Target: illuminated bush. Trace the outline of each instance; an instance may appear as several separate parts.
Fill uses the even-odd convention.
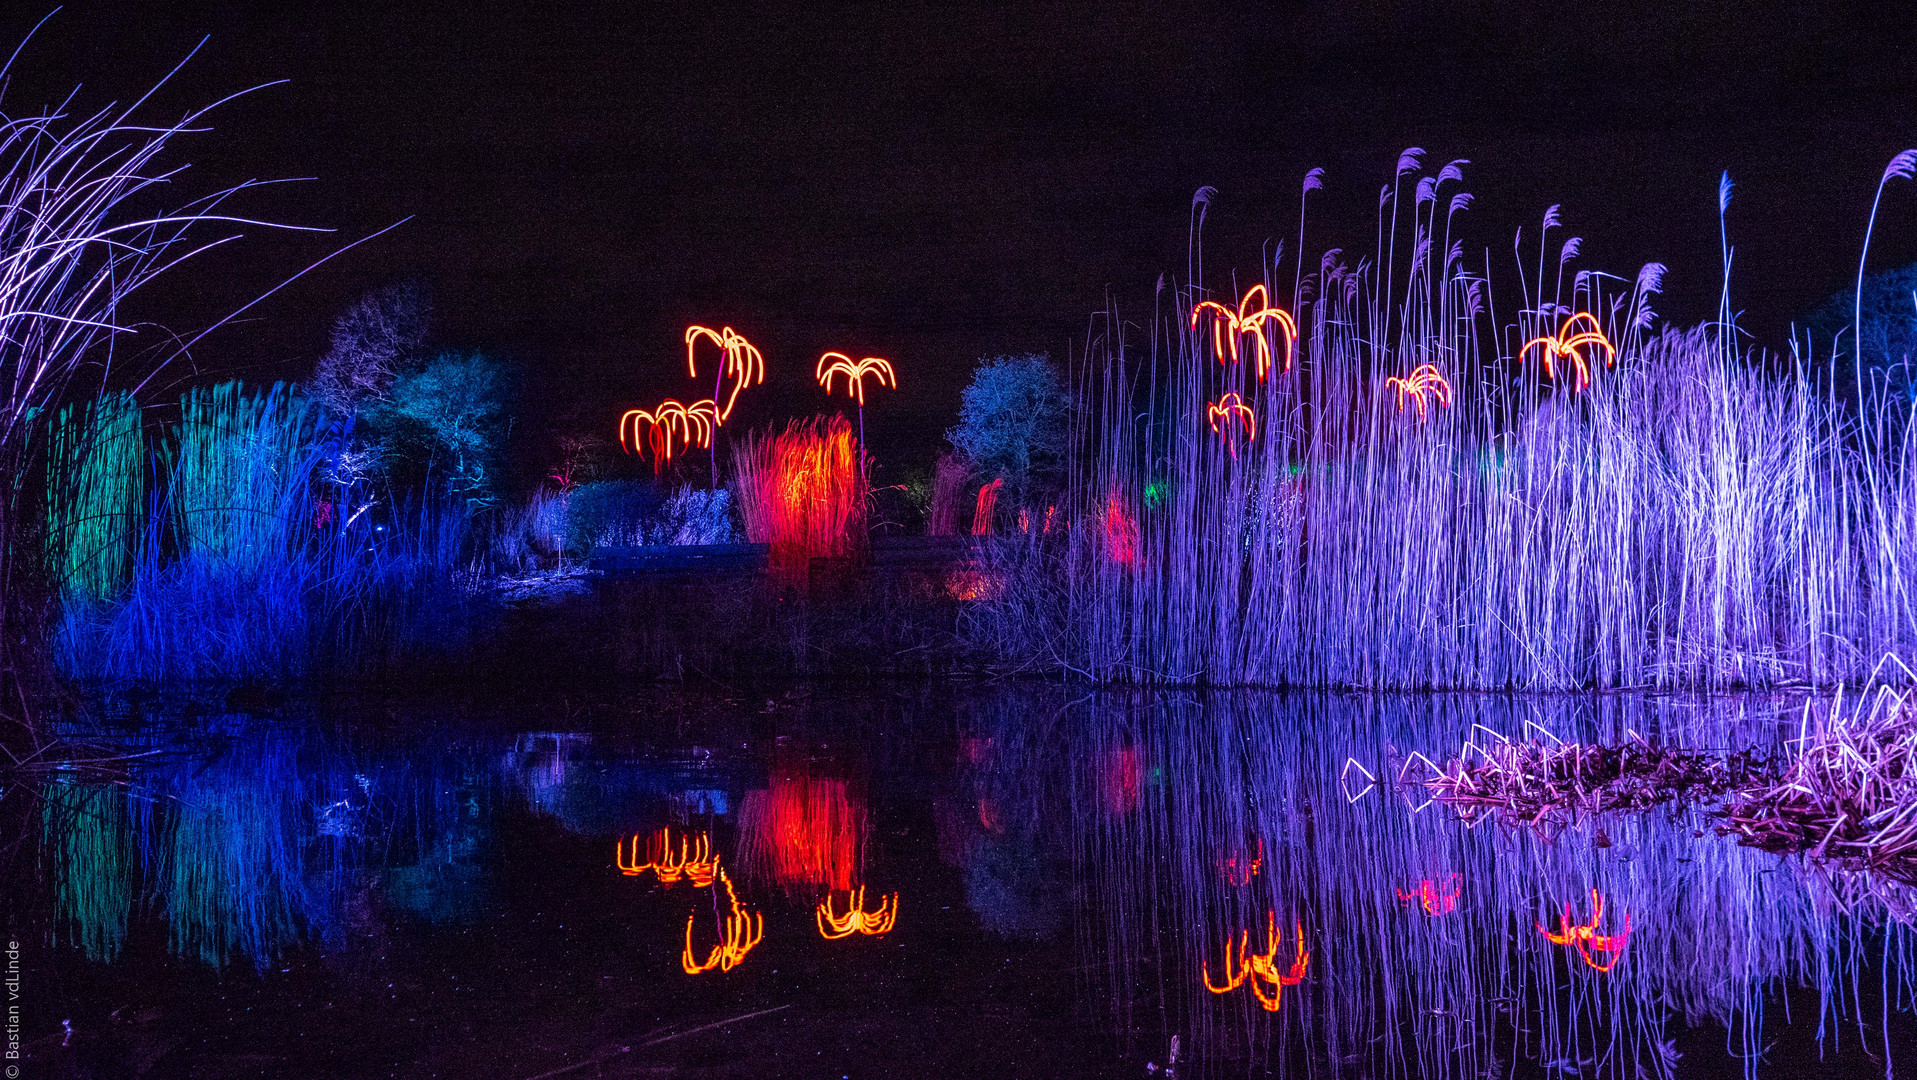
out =
[[[948,439],[987,477],[1004,478],[1010,488],[1007,499],[1014,507],[1022,504],[1033,484],[1054,480],[1063,464],[1071,403],[1055,367],[1043,356],[1000,357],[981,363],[962,395],[959,424],[948,432]]]

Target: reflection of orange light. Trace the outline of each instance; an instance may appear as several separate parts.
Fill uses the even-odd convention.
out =
[[[1399,889],[1397,895],[1401,903],[1409,904],[1415,902],[1420,904],[1425,914],[1431,916],[1447,914],[1455,910],[1461,889],[1461,874],[1453,872],[1445,882],[1445,888],[1442,892],[1436,882],[1428,879],[1421,880],[1417,889],[1409,892]]]
[[[1247,442],[1255,441],[1256,423],[1252,408],[1244,402],[1239,394],[1233,392],[1224,394],[1216,403],[1209,404],[1208,413],[1211,428],[1229,447],[1231,455],[1235,458],[1238,447],[1238,433],[1242,431]]]
[[[682,833],[677,850],[673,849],[670,827],[660,829],[648,838],[646,848],[647,862],[639,863],[640,837],[635,833],[631,838],[631,854],[628,858],[624,842],[616,842],[616,858],[619,869],[625,876],[640,876],[649,871],[655,873],[660,883],[673,884],[683,875],[696,887],[710,886],[719,870],[719,857],[712,853],[709,835],[702,831],[694,839]]]
[[[1426,395],[1430,394],[1438,403],[1448,407],[1452,402],[1452,388],[1434,365],[1426,364],[1418,367],[1406,378],[1390,377],[1386,378],[1386,386],[1397,390],[1397,405],[1400,412],[1404,410],[1406,396],[1411,397],[1415,403],[1420,421],[1426,418]]]
[[[1572,924],[1569,904],[1564,905],[1561,914],[1559,932],[1553,933],[1536,923],[1538,931],[1554,944],[1575,946],[1586,964],[1599,971],[1608,973],[1619,959],[1628,942],[1631,931],[1631,916],[1626,913],[1622,930],[1612,935],[1597,934],[1596,927],[1603,917],[1604,901],[1597,888],[1590,890],[1593,914],[1588,924]],[[1593,952],[1607,954],[1609,959],[1601,963],[1592,957]]]
[[[1230,884],[1237,886],[1247,885],[1261,870],[1264,851],[1262,837],[1258,837],[1254,847],[1255,853],[1247,858],[1234,852],[1223,861],[1222,868],[1226,881]]]
[[[997,497],[1004,480],[999,478],[981,487],[978,496],[973,522],[973,535],[992,535]]]
[[[688,917],[684,946],[681,958],[683,970],[688,974],[696,974],[716,968],[726,972],[744,961],[746,956],[763,939],[763,914],[748,912],[739,901],[729,878],[723,871],[718,871],[717,880],[724,886],[728,900],[728,912],[723,923],[720,941],[702,961],[697,958],[692,943],[696,911]]]
[[[1518,353],[1520,361],[1535,345],[1543,348],[1542,357],[1547,375],[1556,379],[1554,359],[1567,356],[1573,361],[1577,378],[1576,389],[1580,391],[1589,385],[1589,351],[1594,347],[1604,349],[1607,366],[1615,361],[1616,350],[1602,330],[1595,316],[1588,312],[1578,312],[1564,322],[1556,335],[1539,336],[1527,341]],[[1581,319],[1587,323],[1589,328],[1573,333]]]
[[[713,427],[718,420],[713,400],[705,399],[688,405],[669,398],[651,411],[634,409],[622,414],[619,431],[621,447],[633,453],[642,453],[648,445],[654,457],[655,471],[673,457],[675,439],[681,449],[710,446]],[[642,434],[647,437],[642,445]]]
[[[1263,324],[1274,320],[1285,335],[1285,371],[1290,370],[1297,327],[1289,314],[1269,304],[1268,294],[1263,284],[1257,284],[1248,289],[1235,311],[1213,301],[1204,301],[1194,307],[1189,324],[1196,330],[1202,313],[1209,309],[1212,313],[1213,347],[1220,364],[1240,362],[1240,340],[1243,335],[1252,334],[1257,342],[1256,375],[1261,382],[1265,379],[1272,362],[1272,348]]]
[[[1262,953],[1250,953],[1249,948],[1249,930],[1242,930],[1235,944],[1228,938],[1225,944],[1224,985],[1214,984],[1210,978],[1207,961],[1201,959],[1201,976],[1207,990],[1214,994],[1225,994],[1248,984],[1260,1006],[1270,1013],[1280,1008],[1283,987],[1301,984],[1307,973],[1311,954],[1305,947],[1301,923],[1295,923],[1295,953],[1287,969],[1281,974],[1275,966],[1279,942],[1275,929],[1275,912],[1267,910],[1267,949]]]
[[[836,940],[856,933],[874,936],[882,935],[890,931],[896,922],[899,895],[896,891],[887,898],[883,899],[877,909],[869,912],[864,910],[865,888],[862,884],[857,890],[847,890],[846,912],[842,915],[836,913],[832,893],[820,902],[815,912],[815,918],[821,935],[828,940]]]
[[[698,339],[709,339],[724,352],[725,358],[721,376],[734,379],[723,409],[716,412],[716,423],[722,425],[728,421],[739,393],[744,386],[764,382],[764,363],[762,354],[741,335],[728,326],[717,332],[705,327],[696,325],[688,327],[685,334],[689,374],[697,378],[695,347]]]
[[[855,397],[859,406],[863,407],[863,379],[868,376],[876,377],[879,383],[897,389],[896,374],[887,360],[869,356],[855,363],[850,357],[838,352],[828,352],[822,355],[815,370],[815,378],[830,396],[834,375],[844,375],[847,382],[847,395]]]

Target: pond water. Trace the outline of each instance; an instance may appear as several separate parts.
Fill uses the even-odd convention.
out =
[[[62,734],[131,758],[112,775],[79,768],[0,799],[13,845],[3,900],[21,958],[26,1075],[167,1077],[1056,1076],[1870,1076],[1913,1061],[1910,936],[1820,869],[1734,844],[1694,807],[1606,817],[1553,832],[1469,822],[1391,781],[1413,751],[1441,761],[1476,741],[1534,736],[1616,742],[1642,734],[1698,747],[1769,747],[1797,732],[1789,700],[1458,696],[1079,694],[1054,686],[913,684],[469,703],[295,703],[253,711],[123,707]]]

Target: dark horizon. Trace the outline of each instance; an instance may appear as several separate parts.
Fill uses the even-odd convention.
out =
[[[1489,255],[1500,298],[1513,296],[1512,231],[1533,245],[1544,208],[1559,203],[1566,237],[1585,238],[1580,266],[1629,278],[1648,260],[1670,266],[1658,313],[1681,327],[1713,316],[1720,283],[1716,179],[1731,172],[1732,300],[1758,345],[1782,347],[1790,319],[1851,281],[1875,183],[1892,154],[1917,142],[1913,15],[1751,10],[1740,4],[1545,13],[1520,4],[1399,15],[1368,5],[1243,11],[1132,5],[1087,10],[1008,4],[953,13],[791,12],[756,17],[716,7],[460,13],[339,4],[300,20],[226,4],[121,7],[85,2],[55,13],[19,57],[8,93],[12,110],[60,100],[78,82],[82,107],[133,99],[208,36],[209,41],[151,107],[157,120],[263,81],[291,80],[226,105],[184,149],[193,193],[246,178],[316,177],[244,200],[240,208],[274,219],[336,228],[334,235],[256,235],[161,283],[137,313],[189,333],[240,306],[328,251],[411,216],[409,223],[326,264],[201,343],[177,377],[302,378],[325,347],[333,317],[366,290],[409,277],[431,287],[441,342],[508,353],[530,371],[528,421],[542,431],[610,431],[619,409],[688,393],[680,336],[686,323],[734,324],[766,352],[770,382],[740,405],[750,425],[828,408],[810,378],[822,350],[892,358],[902,389],[875,394],[867,418],[880,457],[922,459],[954,416],[958,392],[979,356],[1075,349],[1108,295],[1133,320],[1147,319],[1158,274],[1183,278],[1191,193],[1214,185],[1203,250],[1208,281],[1255,276],[1267,241],[1295,246],[1300,178],[1323,166],[1327,190],[1312,196],[1306,251],[1369,246],[1377,192],[1404,147],[1424,147],[1429,169],[1460,157],[1476,205],[1462,218],[1473,264]],[[1917,260],[1917,184],[1894,183],[1871,245],[1874,270]],[[17,41],[38,13],[9,27]]]

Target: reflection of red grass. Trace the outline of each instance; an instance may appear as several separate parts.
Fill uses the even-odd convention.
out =
[[[851,555],[864,536],[866,489],[852,427],[843,417],[789,423],[782,433],[747,437],[734,449],[735,491],[749,541],[770,544],[770,562],[774,572],[791,579],[803,578],[813,557]]]
[[[819,889],[844,890],[853,888],[856,859],[863,832],[863,814],[853,806],[844,781],[798,776],[773,778],[769,789],[748,791],[740,804],[738,854],[742,873],[750,880],[772,882],[796,893]]]
[[[1106,752],[1099,768],[1099,783],[1105,807],[1111,814],[1127,813],[1137,805],[1141,779],[1141,767],[1137,749],[1126,747]]]

